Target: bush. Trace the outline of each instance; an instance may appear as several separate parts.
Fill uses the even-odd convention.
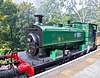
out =
[[[5,55],[11,53],[11,50],[9,49],[10,50],[0,49],[0,56],[3,55]]]

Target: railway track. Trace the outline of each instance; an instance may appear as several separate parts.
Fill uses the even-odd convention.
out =
[[[100,54],[99,52],[100,52],[100,48],[99,48],[100,47],[100,44],[98,44],[98,49],[92,52],[91,52],[89,54],[87,54],[66,63],[41,73],[29,78],[57,78],[56,76],[59,76],[59,78],[63,78],[63,75],[62,75],[62,77],[60,77],[61,75],[58,74],[61,74],[61,71],[63,74],[65,74],[69,76],[69,75],[72,75],[73,74],[73,72],[70,71],[72,70],[72,67],[78,66],[79,68],[76,67],[76,69],[73,69],[74,70],[74,74],[75,72],[80,71],[85,67],[95,61],[96,59],[100,57],[100,55],[99,55],[99,57],[97,56],[98,53]],[[97,58],[94,59],[94,58],[91,57],[96,57],[97,56]],[[86,63],[85,65],[84,63]],[[55,77],[53,77],[54,75]],[[86,61],[86,60],[88,60]],[[87,61],[89,61],[87,62]],[[66,73],[65,73],[66,72]],[[67,78],[67,77],[66,78]]]

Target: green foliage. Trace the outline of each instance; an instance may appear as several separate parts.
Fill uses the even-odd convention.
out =
[[[7,53],[5,52],[12,50],[10,51],[24,50],[25,48],[25,33],[26,27],[30,26],[32,24],[34,16],[35,10],[34,6],[33,5],[33,4],[25,2],[24,2],[20,4],[19,5],[12,2],[12,0],[6,0],[4,1],[2,0],[0,4],[0,51],[2,50],[3,53]]]
[[[8,50],[12,50],[13,52],[14,48],[14,44],[13,46],[14,42],[14,33],[12,32],[16,31],[14,29],[16,22],[17,17],[16,16],[18,9],[16,4],[11,1],[13,0],[3,0],[5,1],[2,0],[2,3],[0,5],[0,50],[2,50],[2,52],[6,52]]]
[[[8,36],[9,34],[8,33],[10,29],[10,27],[8,26],[0,26],[0,48],[4,48],[2,49],[8,48],[9,50],[10,41],[8,40]]]
[[[44,21],[44,23],[51,25],[59,23],[66,24],[68,20],[71,20],[71,18],[67,13],[63,13],[63,10],[62,10],[64,6],[64,2],[66,1],[63,0],[47,0],[43,1],[43,2],[41,6],[43,12],[45,16]]]
[[[18,43],[19,49],[20,47],[23,51],[24,50],[26,46],[25,45],[25,40],[26,28],[32,24],[33,22],[35,10],[35,8],[32,3],[30,3],[24,2],[20,4],[19,7],[20,8],[17,14],[18,19],[16,23],[16,27],[17,31],[16,33],[17,33],[16,37],[18,41],[19,45]]]

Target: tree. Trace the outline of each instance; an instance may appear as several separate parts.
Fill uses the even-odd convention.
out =
[[[96,8],[98,7],[99,1],[100,0],[79,0],[79,2],[76,1],[78,0],[67,0],[66,3],[68,4],[65,5],[66,11],[70,13],[70,14],[73,18],[73,20],[83,22],[89,22],[94,21],[94,16],[96,16]],[[74,17],[71,15],[75,14],[75,16]],[[79,7],[80,7],[80,8],[79,9]],[[78,19],[77,20],[77,18],[78,18]]]
[[[19,4],[19,7],[20,9],[18,13],[17,12],[18,16],[17,14],[18,19],[16,23],[16,27],[17,31],[16,33],[17,33],[16,37],[17,39],[17,43],[20,43],[16,46],[23,50],[24,48],[25,50],[25,38],[26,28],[31,25],[32,25],[34,17],[35,12],[35,8],[32,3],[22,2],[23,3]]]
[[[13,38],[14,40],[14,34],[13,36],[14,32],[13,34],[15,26],[17,17],[16,16],[18,9],[16,4],[11,1],[13,0],[3,0],[5,1],[1,0],[0,7],[0,32],[1,30],[0,36],[0,40],[1,38],[0,43],[1,43],[0,48],[1,49],[7,50],[7,48],[13,50],[14,46],[13,44],[14,44]]]
[[[68,14],[64,13],[63,14],[63,9],[65,0],[47,0],[43,1],[41,6],[42,10],[41,10],[43,13],[45,17],[44,19],[46,23],[46,24],[50,24],[51,25],[59,23],[63,23],[63,24],[67,22],[67,20],[69,20],[71,18]]]
[[[98,26],[98,30],[100,33],[100,3],[98,7],[96,10],[95,22]]]

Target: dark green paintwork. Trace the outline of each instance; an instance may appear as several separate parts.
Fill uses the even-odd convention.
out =
[[[87,49],[88,45],[89,46],[93,47],[95,44],[95,37],[93,33],[95,29],[96,30],[94,27],[95,24],[75,24],[72,26],[76,28],[83,29],[85,33],[84,39],[85,38],[84,44],[80,45],[80,50],[84,50]]]
[[[93,36],[93,31],[94,29],[93,24],[85,24],[79,23],[81,24],[69,24],[65,26],[62,27],[62,25],[52,26],[39,26],[42,30],[42,46],[45,46],[43,47],[47,46],[58,45],[63,46],[61,45],[66,43],[68,47],[69,46],[72,46],[80,42],[84,42],[79,45],[81,47],[79,48],[81,51],[87,49],[88,46],[92,46],[95,45],[94,39],[96,38]],[[55,59],[59,58],[63,57],[63,51],[61,50],[59,50],[55,48],[57,50],[50,51],[50,58],[54,60],[57,60]],[[57,52],[59,55],[60,56],[56,56]]]
[[[82,23],[84,24],[80,23],[78,24],[68,24],[68,25],[61,27],[63,26],[57,26],[59,25],[55,26],[39,26],[42,30],[42,35],[43,35],[42,39],[43,37],[42,41],[43,39],[42,44],[43,46],[47,46],[61,44],[65,43],[69,44],[69,45],[74,43],[77,42],[84,41],[85,46],[86,45],[90,44],[87,42],[94,41],[92,40],[95,39],[92,37],[94,35],[92,34],[93,32],[93,24],[88,24]],[[90,37],[92,38],[91,40]]]
[[[44,41],[42,41],[43,43],[42,42],[43,46],[47,46],[61,44],[66,43],[70,44],[75,42],[79,42],[84,40],[84,31],[82,29],[74,28],[70,27],[72,28],[62,27],[56,27],[50,26],[52,27],[48,26],[44,26],[46,27],[40,26],[42,30],[43,38],[42,40]]]
[[[79,37],[77,37],[77,32],[64,31],[43,31],[43,46],[52,45],[64,43],[69,43],[83,41],[84,39],[84,33],[82,32],[78,32],[78,33],[82,35]]]

